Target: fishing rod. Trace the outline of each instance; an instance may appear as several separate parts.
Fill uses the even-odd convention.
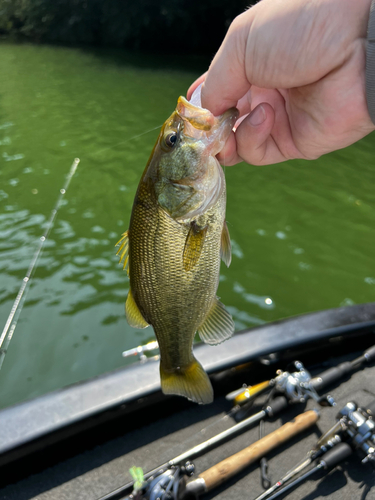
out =
[[[340,443],[334,448],[326,452],[320,460],[318,464],[308,471],[271,496],[267,497],[269,500],[273,500],[282,495],[296,486],[309,478],[319,472],[327,473],[328,470],[331,469],[350,456],[353,452],[353,451],[349,444],[343,442]]]
[[[11,340],[13,336],[27,293],[29,284],[41,253],[45,242],[46,241],[53,226],[55,218],[70,184],[71,180],[75,173],[81,159],[75,158],[71,166],[64,185],[60,190],[57,200],[48,220],[44,234],[40,237],[38,246],[31,261],[26,274],[23,280],[0,337],[0,371]]]
[[[159,343],[155,340],[149,342],[146,344],[135,347],[122,352],[122,357],[126,358],[135,356],[139,357],[139,362],[142,364],[152,359],[159,359],[161,355],[157,354],[151,357],[147,357],[145,353],[151,351],[159,349]]]
[[[341,443],[341,434],[344,429],[344,427],[341,421],[339,421],[317,441],[316,445],[307,453],[307,457],[303,459],[291,469],[280,479],[272,486],[267,489],[254,500],[261,500],[268,499],[270,495],[279,489],[291,479],[297,475],[312,463],[316,459],[337,445]]]
[[[280,479],[276,483],[253,500],[272,500],[292,488],[293,488],[312,475],[322,469],[326,470],[333,467],[352,453],[354,448],[364,455],[362,463],[370,462],[375,468],[375,424],[374,420],[375,408],[375,401],[373,401],[367,409],[362,409],[354,402],[348,402],[340,411],[337,416],[338,421],[321,437],[313,448],[307,454],[307,458],[304,459],[291,469]],[[294,477],[304,470],[315,460],[323,454],[323,458],[312,469],[286,485]],[[346,442],[341,441],[348,440],[352,447]]]
[[[28,286],[43,248],[45,242],[52,228],[58,211],[72,179],[80,162],[80,158],[75,158],[71,166],[64,185],[60,190],[57,200],[48,220],[45,232],[40,238],[39,244],[31,261],[29,267],[20,287],[17,295],[0,337],[0,371],[5,357],[5,356],[16,327],[28,290]],[[161,127],[161,125],[157,126],[114,145],[103,148],[93,153],[95,155],[107,150],[126,143]]]
[[[203,472],[196,478],[186,482],[186,475],[191,476],[195,468],[189,463],[185,468],[177,467],[172,467],[155,477],[151,477],[149,481],[128,496],[126,500],[181,500],[188,496],[199,496],[215,488],[258,460],[266,453],[278,447],[315,424],[319,418],[319,413],[315,410],[310,410],[299,415],[294,419],[261,439]]]
[[[147,480],[163,474],[172,467],[177,466],[200,456],[209,450],[222,443],[239,432],[249,428],[254,424],[267,417],[272,417],[283,411],[288,405],[287,399],[283,396],[276,398],[265,408],[259,412],[236,424],[230,428],[177,456],[167,462],[144,474],[144,479]],[[99,500],[118,500],[131,493],[133,486],[132,481],[101,497]]]
[[[294,361],[291,366],[296,370],[292,372],[279,370],[276,377],[268,381],[265,381],[253,388],[240,389],[227,395],[227,399],[232,400],[238,411],[242,410],[239,415],[239,418],[246,413],[246,409],[251,406],[253,400],[261,394],[269,390],[273,390],[277,393],[283,393],[291,403],[304,402],[310,397],[320,404],[334,406],[335,404],[334,400],[330,395],[320,396],[317,391],[321,391],[327,387],[358,370],[375,361],[375,345],[362,352],[362,355],[351,361],[345,362],[326,370],[314,377],[312,377],[301,361]]]
[[[39,244],[30,263],[29,267],[20,287],[0,337],[0,371],[6,354],[15,329],[28,291],[28,286],[43,248],[45,242],[52,228],[58,211],[72,179],[80,162],[80,158],[75,158],[71,166],[64,185],[60,190],[57,200],[48,220],[45,232],[40,238]],[[146,131],[113,145],[100,149],[93,153],[93,156],[138,138],[154,130],[159,129],[161,124]]]

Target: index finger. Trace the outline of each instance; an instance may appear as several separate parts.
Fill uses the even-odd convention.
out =
[[[214,58],[211,64],[202,87],[202,107],[209,109],[216,117],[231,107],[235,107],[240,98],[244,96],[251,86],[246,75],[246,66],[245,62],[246,44],[251,22],[249,18],[250,10],[236,18],[232,23],[222,44]]]

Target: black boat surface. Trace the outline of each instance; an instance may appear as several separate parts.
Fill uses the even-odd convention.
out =
[[[297,316],[240,332],[228,341],[216,347],[201,345],[195,347],[196,356],[210,375],[215,390],[215,400],[211,405],[200,406],[178,397],[166,397],[161,393],[157,360],[134,365],[0,411],[0,500],[111,499],[127,498],[123,486],[131,480],[129,469],[133,466],[142,467],[146,473],[200,443],[235,425],[240,413],[246,418],[261,410],[267,399],[267,395],[261,395],[250,409],[231,414],[232,403],[224,396],[245,384],[253,385],[275,377],[277,369],[287,370],[293,360],[300,360],[314,377],[330,368],[355,359],[375,345],[375,302]],[[291,404],[277,417],[266,419],[262,435],[270,433],[306,410],[318,409],[320,417],[316,425],[267,454],[270,476],[273,483],[307,455],[319,437],[335,424],[338,411],[352,400],[365,409],[375,402],[375,362],[373,353],[363,365],[344,373],[318,394],[331,394],[337,406],[322,406],[311,397],[302,403]],[[363,453],[356,451],[326,474],[313,476],[285,495],[289,499],[375,500],[375,470],[369,461],[362,463]],[[263,492],[258,460],[218,487],[204,494],[203,498],[217,498],[254,499]],[[259,426],[255,425],[193,460],[196,472],[193,478],[209,468],[253,443],[259,439]]]

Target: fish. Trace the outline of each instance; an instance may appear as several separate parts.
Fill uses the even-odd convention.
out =
[[[209,377],[193,353],[193,341],[197,331],[203,342],[213,345],[220,343],[231,337],[234,331],[234,321],[216,295],[219,282],[220,258],[228,267],[231,260],[231,249],[230,238],[225,218],[226,204],[226,184],[223,170],[216,157],[223,147],[238,118],[238,111],[233,107],[216,118],[210,111],[191,103],[181,96],[173,113],[164,123],[141,178],[134,200],[129,227],[117,244],[120,260],[129,277],[130,287],[125,306],[126,317],[130,326],[139,329],[152,325],[159,345],[160,353],[160,379],[163,393],[183,396],[197,403],[206,404],[213,401],[213,390]]]

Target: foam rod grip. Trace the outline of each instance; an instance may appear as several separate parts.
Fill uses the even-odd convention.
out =
[[[275,431],[271,433],[239,452],[226,459],[200,474],[199,478],[203,479],[205,484],[205,491],[208,491],[218,486],[232,477],[254,462],[260,459],[270,451],[276,448],[313,425],[318,421],[319,413],[313,410],[302,413],[293,420],[285,424]]]

